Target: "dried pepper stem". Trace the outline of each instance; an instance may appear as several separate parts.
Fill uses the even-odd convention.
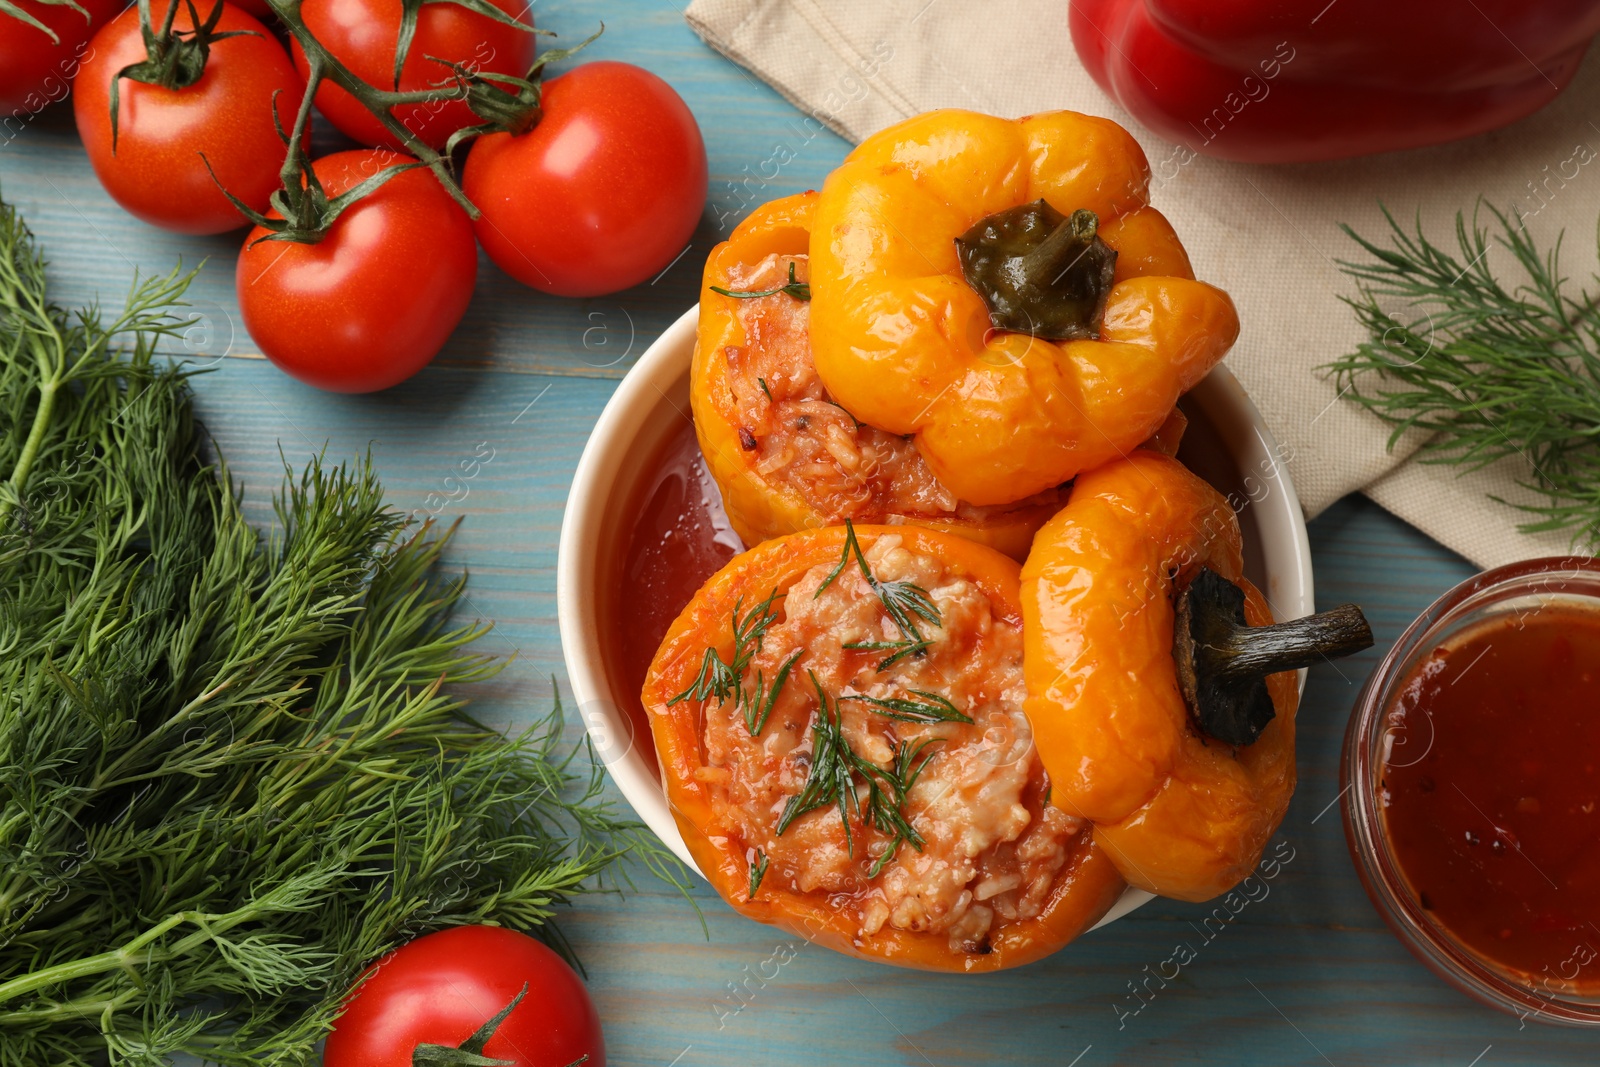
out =
[[[1192,716],[1205,735],[1239,748],[1253,743],[1276,714],[1264,682],[1268,675],[1310,666],[1321,660],[1350,655],[1374,644],[1371,628],[1358,606],[1349,603],[1308,617],[1260,627],[1249,627],[1244,614],[1245,594],[1235,583],[1204,567],[1177,600],[1173,651],[1180,687]]]

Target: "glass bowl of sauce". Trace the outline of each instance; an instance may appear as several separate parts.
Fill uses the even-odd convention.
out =
[[[1444,980],[1480,1000],[1529,1020],[1600,1027],[1600,559],[1563,557],[1527,561],[1485,572],[1448,591],[1407,630],[1367,682],[1350,719],[1342,759],[1344,825],[1357,871],[1382,917],[1405,945]]]

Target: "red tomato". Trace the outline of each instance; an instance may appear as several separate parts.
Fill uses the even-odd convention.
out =
[[[611,61],[585,63],[543,85],[543,119],[526,134],[495,133],[474,142],[463,173],[463,189],[483,215],[474,225],[480,242],[494,263],[526,285],[561,296],[592,296],[618,291],[652,278],[682,252],[702,215],[708,186],[707,160],[702,135],[688,106],[664,80],[634,65]]]
[[[321,388],[341,392],[367,392],[387,388],[413,375],[433,358],[462,318],[471,297],[478,267],[470,219],[428,170],[417,168],[397,175],[346,210],[318,244],[257,240],[269,231],[253,229],[238,260],[236,286],[245,326],[264,354],[290,375]],[[411,157],[383,149],[357,149],[325,156],[312,167],[330,198],[386,168],[411,161]]]
[[[535,36],[452,3],[437,2],[423,5],[399,83],[402,91],[423,90],[449,77],[450,69],[426,57],[430,56],[462,63],[473,70],[524,76],[535,56]],[[374,86],[391,90],[401,15],[399,0],[304,0],[300,15],[315,38],[358,77]],[[317,89],[316,105],[336,128],[362,144],[395,148],[403,147],[361,103],[328,80]],[[397,108],[393,114],[410,130],[434,149],[442,149],[452,132],[480,121],[462,100]],[[524,0],[490,0],[494,5],[532,27],[531,5]],[[295,63],[304,77],[309,69],[298,42],[291,42]]]
[[[119,129],[114,151],[110,118],[110,89],[118,70],[147,59],[137,9],[131,6],[95,35],[77,80],[74,107],[78,130],[97,176],[111,197],[129,212],[151,224],[184,233],[211,234],[235,229],[248,223],[218,187],[217,182],[255,210],[264,211],[276,187],[285,150],[272,121],[273,94],[283,128],[291,129],[304,86],[281,45],[259,21],[226,3],[217,32],[245,31],[249,34],[214,42],[199,82],[177,90],[120,78]],[[182,3],[174,22],[174,30],[192,31],[195,25],[187,3]],[[158,28],[168,5],[159,0],[152,3],[152,21]],[[204,21],[211,9],[203,0],[195,5]]]
[[[525,984],[528,992],[504,1020],[481,1051],[484,1057],[507,1060],[519,1067],[565,1067],[586,1056],[583,1067],[605,1067],[605,1050],[599,1019],[582,981],[556,953],[534,938],[508,929],[465,925],[424,936],[383,957],[365,974],[325,1042],[323,1067],[411,1067],[413,1050],[419,1043],[458,1046],[514,1000]]]
[[[77,0],[89,17],[67,6],[43,4],[32,0],[12,0],[17,6],[56,33],[59,42],[52,42],[48,34],[7,14],[0,13],[0,131],[0,141],[9,140],[17,131],[12,116],[37,112],[51,102],[65,98],[74,77],[90,53],[89,42],[95,31],[124,7],[126,0]]]

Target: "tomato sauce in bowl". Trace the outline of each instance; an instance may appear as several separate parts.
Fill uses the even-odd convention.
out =
[[[1382,773],[1383,818],[1396,860],[1421,907],[1471,949],[1532,981],[1551,980],[1591,994],[1600,990],[1600,684],[1600,610],[1557,608],[1484,624],[1428,654],[1415,666],[1389,716],[1391,729],[1406,742],[1392,746]]]
[[[625,705],[636,738],[650,738],[651,728],[639,698],[650,664],[670,626],[704,582],[745,547],[730,526],[717,489],[698,446],[693,424],[686,420],[645,463],[645,476],[625,513],[633,517],[617,579],[606,590],[611,602],[604,616],[612,621],[614,647],[619,651],[612,664],[618,691],[630,695]]]
[[[1343,763],[1345,829],[1357,871],[1384,920],[1418,958],[1459,989],[1524,1018],[1578,1025],[1600,1025],[1600,559],[1574,557],[1523,562],[1480,574],[1445,594],[1401,638],[1365,686],[1347,732]]]

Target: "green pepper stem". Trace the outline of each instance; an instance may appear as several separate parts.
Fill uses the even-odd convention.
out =
[[[1062,220],[1040,244],[1022,257],[1021,263],[1023,275],[1036,287],[1047,288],[1059,282],[1062,276],[1084,256],[1097,233],[1098,219],[1094,211],[1079,208]]]
[[[993,327],[1051,340],[1090,340],[1098,338],[1107,299],[1114,281],[1116,252],[1097,236],[1098,217],[1092,210],[1078,209],[1066,215],[1042,199],[984,216],[954,241],[965,282],[984,300]]]

